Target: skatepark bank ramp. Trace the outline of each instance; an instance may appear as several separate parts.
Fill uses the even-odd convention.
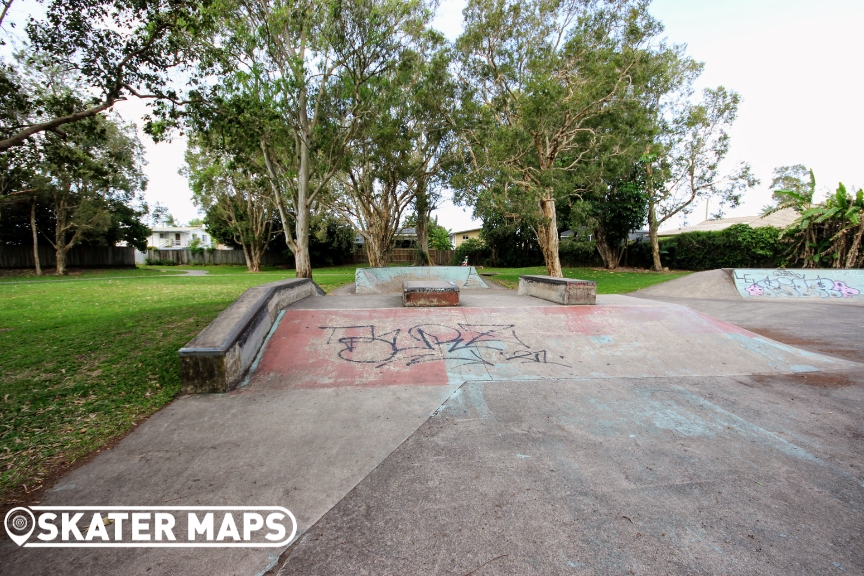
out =
[[[409,281],[437,280],[455,282],[460,289],[485,289],[489,287],[478,274],[475,268],[471,266],[418,266],[416,267],[357,268],[355,275],[356,294],[374,294],[398,292],[402,291],[403,282]]]

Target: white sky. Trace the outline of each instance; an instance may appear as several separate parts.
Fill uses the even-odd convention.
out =
[[[756,214],[769,201],[771,172],[775,166],[803,163],[814,169],[821,193],[835,189],[840,180],[848,186],[864,186],[864,82],[860,28],[864,20],[864,1],[852,0],[655,0],[650,11],[666,25],[666,35],[671,42],[688,44],[690,54],[707,65],[698,87],[723,85],[740,93],[744,100],[732,134],[730,161],[749,161],[763,184],[745,195],[742,207],[727,211],[727,216]],[[185,222],[197,216],[185,178],[177,174],[183,163],[185,140],[177,137],[170,143],[153,144],[144,134],[149,185],[146,195],[151,205],[159,202],[167,206],[175,217]],[[443,0],[435,24],[452,40],[461,31],[461,11],[465,0]],[[468,212],[446,201],[435,213],[443,226],[456,231],[478,226]],[[134,101],[118,104],[117,111],[130,120],[139,120],[144,109],[143,103]],[[16,20],[23,21],[24,13],[35,6],[31,1],[13,4]],[[704,220],[705,204],[697,205],[688,222],[692,224]],[[681,226],[683,218],[667,223],[666,228]]]

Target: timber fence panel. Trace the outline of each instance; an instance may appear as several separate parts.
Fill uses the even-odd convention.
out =
[[[112,267],[135,267],[135,248],[129,247],[79,246],[75,246],[67,252],[66,259],[67,267],[89,268]],[[0,246],[0,268],[35,268],[32,246]],[[49,245],[39,245],[38,249],[39,253],[40,265],[44,268],[56,268],[56,251]]]

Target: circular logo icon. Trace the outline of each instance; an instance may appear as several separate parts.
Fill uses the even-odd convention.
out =
[[[32,512],[28,508],[18,507],[10,510],[7,514],[4,522],[7,533],[12,540],[20,546],[24,544],[34,530],[35,526],[35,518]]]

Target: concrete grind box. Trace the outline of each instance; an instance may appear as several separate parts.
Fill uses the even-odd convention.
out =
[[[592,281],[544,276],[525,275],[520,277],[518,293],[539,298],[564,305],[596,305],[596,282]]]
[[[459,306],[459,288],[455,283],[447,281],[407,281],[403,283],[403,306],[408,307],[438,307]]]

